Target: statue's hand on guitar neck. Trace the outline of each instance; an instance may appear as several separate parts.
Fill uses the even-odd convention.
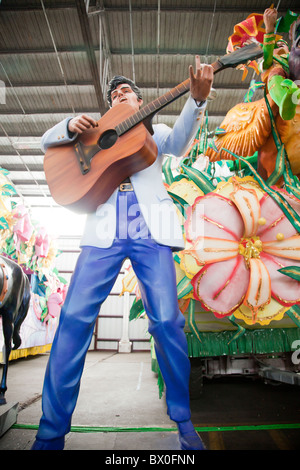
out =
[[[200,56],[196,55],[195,62],[196,67],[195,74],[191,64],[189,68],[190,82],[190,90],[192,98],[198,102],[201,102],[206,100],[210,93],[213,81],[214,73],[213,67],[210,65],[200,63]]]
[[[98,123],[91,117],[87,115],[83,114],[83,115],[78,116],[70,120],[68,124],[68,129],[70,133],[74,133],[81,134],[88,129],[98,127]]]

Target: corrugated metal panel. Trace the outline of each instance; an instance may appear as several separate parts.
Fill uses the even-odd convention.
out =
[[[45,17],[39,1],[39,10],[23,10],[21,15],[19,11],[1,11],[0,28],[2,33],[1,42],[4,47],[12,49],[22,49],[26,45],[33,49],[54,48]],[[59,47],[68,47],[70,43],[75,44],[82,44],[82,37],[76,8],[68,8],[64,9],[47,9],[46,12],[49,23],[54,32],[54,37],[55,41]],[[18,34],[14,34],[17,30]]]
[[[56,259],[56,264],[57,268],[61,273],[68,272],[73,272],[79,255],[79,252],[62,252]]]
[[[60,110],[64,113],[68,112],[72,113],[72,105],[75,109],[75,112],[86,110],[97,111],[97,103],[93,86],[89,85],[84,86],[70,85],[66,86],[62,85],[60,86],[50,87],[46,86],[42,87],[19,87],[13,90],[8,87],[6,94],[6,105],[12,114],[22,113],[20,106],[20,102],[25,112],[31,114],[31,113],[50,112],[54,109],[56,112]]]
[[[32,181],[32,177],[37,180],[45,181],[45,175],[43,171],[33,171],[30,173],[26,171],[10,171],[9,175],[12,180],[16,181],[16,182],[20,180],[25,181]]]
[[[89,29],[91,43],[85,43],[75,2],[64,0],[44,0],[45,15],[40,0],[2,0],[0,8],[0,85],[1,89],[0,106],[0,144],[1,166],[7,164],[12,171],[21,171],[27,161],[29,171],[41,171],[41,162],[33,162],[31,157],[42,155],[39,145],[42,133],[67,116],[84,112],[99,118],[97,97],[95,92],[96,76],[103,72],[104,58],[108,64],[108,79],[111,74],[122,74],[133,79],[133,73],[144,94],[144,102],[147,103],[187,78],[189,65],[194,63],[194,55],[199,52],[202,62],[212,63],[225,52],[228,38],[233,32],[233,26],[253,12],[263,13],[265,6],[257,0],[250,0],[242,3],[237,0],[190,0],[186,2],[179,0],[141,0],[131,0],[131,15],[128,0],[105,0],[101,3],[91,0],[86,24]],[[215,75],[214,85],[218,94],[216,100],[208,104],[209,120],[209,130],[213,131],[220,123],[228,110],[242,100],[253,75],[251,70],[243,83],[241,71],[227,70]],[[31,188],[26,184],[17,185],[30,204],[54,204],[51,198],[42,197],[46,190],[41,185],[41,197],[36,196],[38,188],[33,180]],[[156,118],[156,122],[163,122],[172,126],[184,102],[185,97],[164,109]],[[285,13],[288,8],[296,12],[299,4],[293,0],[280,0],[280,14]],[[100,20],[103,27],[104,50],[100,52]],[[16,148],[15,142],[25,143],[28,138],[28,148]],[[28,178],[13,172],[12,177],[20,178],[29,182]],[[90,62],[95,57],[95,64]],[[100,54],[103,60],[100,65]],[[17,156],[22,154],[23,160]]]
[[[74,116],[71,110],[69,112],[63,113],[54,113],[54,112],[35,115],[33,114],[27,115],[21,114],[5,115],[7,114],[0,115],[0,124],[3,126],[4,130],[9,129],[9,136],[14,138],[14,142],[18,143],[34,142],[36,146],[35,150],[39,150],[42,134],[59,122],[68,117]],[[99,119],[99,112],[93,113],[88,110],[90,116],[97,120]],[[2,127],[0,125],[0,136],[4,136]],[[30,155],[28,155],[26,160],[30,161]]]
[[[4,54],[4,48],[0,54],[0,58],[3,68],[0,66],[0,79],[7,83],[9,79],[14,86],[25,84],[44,84],[56,82],[63,85],[64,82],[58,60],[52,47],[49,52],[45,53],[42,48],[40,52],[29,53],[20,49],[8,54]],[[59,59],[61,63],[65,77],[68,83],[76,83],[81,81],[92,82],[89,69],[87,57],[85,51],[70,51],[66,52],[59,52]]]
[[[72,230],[73,234],[71,235],[60,235],[57,241],[60,250],[69,252],[73,251],[74,252],[78,252],[79,249],[80,235],[76,236],[74,234],[74,229]]]
[[[213,11],[216,5],[216,10],[227,11],[232,14],[236,14],[236,12],[243,12],[259,10],[260,12],[262,8],[267,8],[267,6],[263,5],[260,0],[250,0],[246,2],[238,0],[200,0],[188,0],[183,2],[182,0],[161,0],[160,5],[161,10],[175,10],[178,12],[189,10],[195,11],[200,10],[208,10]],[[150,9],[157,10],[158,6],[157,0],[132,0],[132,8]],[[104,8],[117,9],[124,9],[128,8],[128,0],[107,0],[103,2]],[[296,8],[296,0],[282,0],[280,4],[280,9]]]
[[[216,128],[220,126],[220,125],[223,120],[223,116],[217,117],[219,116],[208,117],[208,130],[209,132],[213,132]],[[158,123],[163,123],[170,126],[171,127],[173,126],[177,118],[177,116],[176,115],[172,116],[165,116],[159,115]]]
[[[25,44],[30,44],[31,47],[47,47],[51,42],[50,36],[46,28],[44,29],[43,34],[41,34],[40,25],[45,25],[44,18],[42,11],[38,12],[31,12],[23,11],[21,15],[16,11],[1,12],[0,23],[1,33],[2,31],[1,43],[5,48],[16,49],[23,48]],[[18,34],[14,33],[18,30]],[[36,34],[39,32],[40,30],[40,34]]]
[[[102,305],[98,320],[98,334],[97,349],[109,349],[118,350],[118,343],[122,336],[123,319],[124,309],[124,297],[116,296],[109,296],[107,300]],[[150,348],[148,328],[148,320],[143,318],[129,322],[129,339],[133,344],[133,350],[149,350]],[[132,304],[134,296],[131,296],[130,305]]]
[[[21,157],[18,155],[0,155],[0,166],[5,166],[8,170],[24,168],[24,164]],[[30,168],[32,170],[40,170],[43,164],[43,157],[42,155],[38,156],[32,155],[33,156],[28,155],[27,157],[26,155],[26,163]]]

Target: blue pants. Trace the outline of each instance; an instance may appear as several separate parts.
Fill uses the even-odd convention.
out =
[[[85,358],[92,338],[95,323],[100,307],[111,291],[125,258],[129,258],[138,279],[144,305],[149,321],[149,332],[154,338],[157,359],[166,387],[166,401],[170,418],[177,422],[190,420],[189,393],[189,384],[190,364],[187,352],[187,343],[183,329],[185,321],[178,307],[175,271],[172,253],[169,247],[156,244],[150,235],[135,239],[128,237],[121,238],[117,235],[111,247],[107,249],[91,247],[83,247],[75,268],[65,302],[61,312],[59,324],[53,343],[45,376],[42,401],[43,414],[40,423],[37,438],[44,440],[56,439],[69,433],[72,414],[76,405]],[[134,193],[120,193],[120,197],[127,197],[129,203],[137,203]],[[122,224],[122,216],[124,221],[124,215],[117,214]]]

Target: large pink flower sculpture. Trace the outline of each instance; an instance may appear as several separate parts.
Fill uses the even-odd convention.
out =
[[[289,266],[300,266],[300,236],[289,221],[275,201],[249,177],[245,179],[232,178],[230,183],[211,193],[198,197],[190,208],[185,226],[187,240],[189,244],[188,252],[194,257],[199,265],[199,270],[192,280],[195,298],[201,302],[204,308],[213,312],[218,317],[228,316],[244,307],[251,313],[252,323],[274,302],[278,307],[275,313],[287,310],[290,306],[300,303],[300,283],[277,270]],[[300,200],[281,190],[286,199],[296,212],[300,214]],[[275,317],[273,308],[271,316],[269,320]]]

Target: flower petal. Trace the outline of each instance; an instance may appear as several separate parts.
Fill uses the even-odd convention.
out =
[[[191,279],[199,270],[199,264],[196,259],[196,257],[191,255],[187,250],[183,250],[177,253],[180,259],[180,267],[185,274],[185,275]]]
[[[264,241],[262,245],[263,247],[263,252],[271,254],[277,256],[294,260],[300,260],[300,235],[295,235],[291,237],[283,240]]]
[[[300,282],[277,271],[283,267],[294,265],[300,265],[300,262],[291,262],[291,260],[269,255],[270,254],[261,253],[260,257],[264,264],[268,270],[271,280],[271,289],[272,297],[276,300],[282,305],[287,306],[291,306],[295,304],[300,302]]]
[[[284,236],[284,238],[289,238],[297,233],[295,229],[278,205],[267,193],[260,201],[261,207],[261,218],[267,222],[263,225],[259,225],[257,232],[257,236],[258,235],[262,241],[268,241],[275,240],[278,233],[282,233]]]
[[[198,237],[196,241],[192,246],[191,250],[185,250],[193,256],[194,256],[198,264],[202,265],[206,263],[212,263],[227,260],[233,258],[235,258],[238,254],[239,245],[238,241],[232,240],[226,240],[217,238],[205,237]]]
[[[245,226],[244,237],[250,237],[255,235],[257,231],[258,225],[258,221],[260,217],[260,205],[258,197],[255,190],[245,189],[239,186],[231,193],[230,197],[237,207],[241,215]]]
[[[257,311],[270,303],[271,295],[271,283],[270,276],[266,267],[260,259],[256,258],[252,258],[249,260],[250,266],[250,280],[248,289],[243,303],[250,308],[253,313],[253,322],[256,322]]]
[[[194,295],[196,299],[200,301],[205,309],[213,312],[218,317],[229,315],[236,310],[243,300],[249,283],[250,273],[246,266],[244,259],[240,254],[235,258],[217,263],[205,265],[196,275],[191,281],[194,288]]]
[[[210,193],[202,197],[201,196],[196,199],[194,205],[188,209],[187,220],[185,224],[186,237],[188,241],[194,241],[200,236],[215,237],[225,239],[238,240],[242,237],[244,230],[243,221],[237,209],[230,199],[227,198],[215,193]]]
[[[270,303],[263,308],[263,310],[258,310],[257,314],[256,323],[263,325],[269,325],[272,320],[277,321],[282,320],[285,312],[290,308],[289,306],[285,307],[278,303],[275,299],[271,297]],[[246,324],[251,325],[253,324],[253,312],[247,307],[242,303],[239,308],[234,312],[234,316],[238,319],[242,319]]]

